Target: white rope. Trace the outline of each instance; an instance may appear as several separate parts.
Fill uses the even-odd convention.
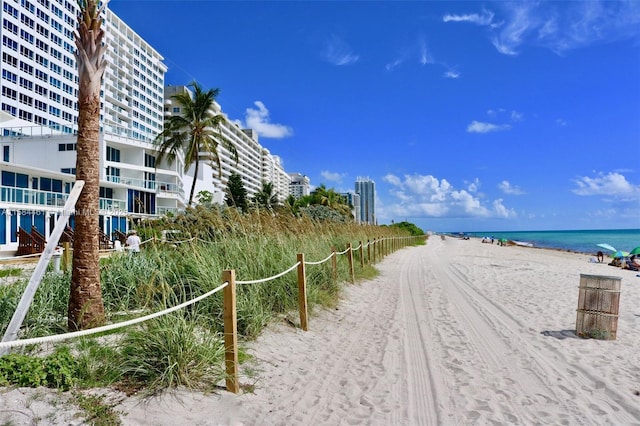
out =
[[[204,299],[225,288],[230,283],[226,282],[218,287],[196,298],[165,310],[145,316],[122,322],[108,325],[100,327],[63,334],[20,340],[0,342],[0,348],[5,348],[17,346],[25,346],[31,344],[39,344],[60,341],[69,339],[113,330],[143,322],[178,310]]]
[[[337,252],[336,254],[341,255],[345,254],[351,249],[349,248],[345,249],[345,250],[341,252]]]
[[[354,250],[359,250],[362,246],[362,242],[360,242],[360,244],[356,247],[352,249]]]
[[[236,284],[253,284],[266,282],[280,277],[290,272],[296,268],[300,265],[300,262],[297,262],[297,263],[287,270],[280,273],[271,277],[250,281],[236,281]]]
[[[318,265],[323,263],[327,261],[333,257],[334,253],[332,252],[328,257],[320,261],[314,262],[309,261],[305,261],[305,265]]]
[[[0,261],[11,260],[21,259],[22,258],[37,257],[41,256],[42,253],[34,253],[36,254],[32,254],[17,256],[10,257],[0,258]]]

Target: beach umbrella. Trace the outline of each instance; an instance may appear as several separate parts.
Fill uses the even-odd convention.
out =
[[[640,255],[640,246],[636,247],[629,252],[630,255]]]
[[[615,253],[611,255],[614,258],[618,258],[627,257],[630,255],[629,252],[623,251],[616,251]]]
[[[601,243],[596,245],[607,250],[609,250],[613,252],[617,252],[617,250],[615,248],[608,244],[604,243]]]

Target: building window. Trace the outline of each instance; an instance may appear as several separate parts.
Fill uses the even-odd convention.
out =
[[[120,150],[107,146],[107,150],[106,157],[107,161],[120,162]]]
[[[63,173],[75,175],[76,173],[76,168],[62,168],[61,171]]]
[[[3,161],[8,162],[10,161],[10,146],[6,145],[4,146],[3,147]]]

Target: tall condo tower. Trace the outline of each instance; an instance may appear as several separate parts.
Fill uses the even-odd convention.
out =
[[[355,183],[355,192],[359,195],[360,203],[360,222],[362,223],[376,225],[375,206],[375,182],[367,177],[358,177]]]

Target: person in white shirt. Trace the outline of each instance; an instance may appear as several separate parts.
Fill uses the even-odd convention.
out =
[[[136,230],[130,230],[129,235],[126,240],[125,244],[128,249],[129,249],[131,253],[136,253],[140,252],[140,247],[141,241],[138,235],[137,234]]]

